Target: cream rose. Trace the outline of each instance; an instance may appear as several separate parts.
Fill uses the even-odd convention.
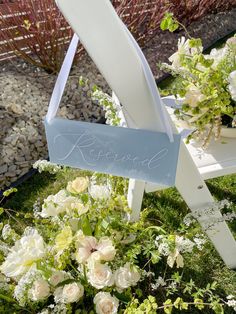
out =
[[[67,191],[73,194],[78,194],[85,191],[88,187],[89,183],[89,179],[86,177],[77,177],[75,180],[68,182],[67,187]]]
[[[94,302],[96,311],[97,314],[115,314],[118,312],[119,302],[117,298],[116,297],[112,297],[110,293],[106,292],[98,292],[94,298]]]
[[[32,287],[29,291],[29,298],[33,301],[38,301],[46,299],[50,294],[50,289],[49,285],[47,281],[43,279],[39,279],[34,282]]]
[[[37,230],[32,229],[30,233],[24,236],[19,240],[15,244],[11,249],[10,253],[7,256],[4,263],[0,267],[0,271],[8,277],[14,277],[22,275],[35,265],[35,261],[36,262],[44,257],[46,253],[46,247],[42,237],[39,235]]]
[[[70,303],[77,302],[83,297],[84,293],[84,287],[79,283],[73,282],[75,283],[68,284],[63,287],[62,293],[62,297],[63,303]]]
[[[115,272],[114,276],[115,284],[119,291],[127,288],[131,286],[135,286],[140,279],[140,275],[138,271],[134,266],[132,268],[130,264],[131,263],[127,263],[122,267],[121,267],[117,270]]]
[[[114,282],[113,274],[112,273],[111,268],[107,265],[98,263],[94,263],[93,267],[91,267],[87,273],[87,277],[90,284],[94,287],[98,289],[101,289],[108,286],[112,286]]]

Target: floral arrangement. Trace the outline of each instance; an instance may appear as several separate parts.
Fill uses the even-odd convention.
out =
[[[192,280],[186,280],[182,271],[187,257],[193,254],[200,254],[207,243],[205,235],[190,233],[186,224],[174,233],[167,233],[159,223],[154,210],[147,208],[143,210],[139,221],[133,223],[130,210],[126,204],[127,181],[120,178],[95,174],[91,177],[79,177],[65,184],[65,188],[45,198],[41,204],[36,204],[32,213],[27,213],[27,219],[31,218],[28,225],[19,220],[19,214],[14,217],[14,227],[8,223],[1,223],[0,256],[0,300],[4,300],[5,308],[0,301],[1,311],[8,314],[10,303],[16,313],[88,313],[107,314],[124,313],[128,314],[141,313],[170,313],[174,310],[180,313],[187,312],[195,313],[194,309],[205,312],[207,307],[214,313],[224,313],[224,308],[236,309],[236,301],[233,295],[223,298],[217,295],[217,282],[210,283],[204,288],[198,288]],[[42,161],[42,166],[50,170],[59,171],[56,165],[49,165]],[[12,211],[1,208],[1,214],[9,214],[12,218]],[[16,191],[16,188],[4,192],[4,198]],[[40,168],[40,162],[36,165]]]
[[[235,59],[236,49],[236,37],[229,38],[224,47],[211,50],[210,54],[203,54],[203,48],[201,39],[192,38],[187,31],[184,26],[175,19],[172,14],[167,13],[161,24],[161,29],[166,30],[175,31],[180,25],[184,28],[189,38],[181,37],[178,42],[178,51],[173,54],[169,59],[171,64],[162,64],[161,68],[169,72],[176,78],[174,82],[168,89],[163,92],[166,94],[174,94],[176,98],[181,100],[182,107],[174,112],[177,117],[187,122],[189,126],[193,131],[188,139],[199,139],[203,140],[203,147],[207,146],[213,135],[217,141],[220,135],[222,125],[232,128],[236,126],[236,63]]]

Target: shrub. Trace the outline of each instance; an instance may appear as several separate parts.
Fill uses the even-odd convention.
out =
[[[59,11],[54,1],[50,0],[39,1],[29,0],[21,0],[15,1],[12,5],[8,0],[4,0],[4,5],[1,5],[0,20],[2,30],[0,40],[5,40],[4,45],[0,45],[0,53],[12,51],[14,54],[35,65],[43,68],[49,72],[57,72],[60,67],[62,61],[69,42],[72,35],[72,31],[62,15]]]

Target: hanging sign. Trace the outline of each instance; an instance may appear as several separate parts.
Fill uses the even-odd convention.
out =
[[[176,169],[178,160],[180,141],[180,135],[174,135],[174,141],[170,142],[166,133],[148,131],[144,130],[109,126],[93,123],[74,121],[58,118],[54,118],[49,122],[45,121],[46,134],[48,144],[50,161],[61,165],[65,165],[77,168],[86,169],[99,172],[156,183],[168,186],[173,186],[175,182]]]

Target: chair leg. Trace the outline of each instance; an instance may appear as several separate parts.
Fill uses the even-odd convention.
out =
[[[189,207],[191,211],[195,213],[199,211],[202,213],[202,209],[209,207],[209,205],[214,204],[214,200],[212,196],[188,152],[184,143],[181,143],[179,158],[176,177],[176,187]],[[198,220],[204,230],[207,224],[210,223],[213,217],[217,219],[219,222],[214,223],[213,226],[205,231],[221,257],[229,268],[236,268],[236,242],[228,226],[223,220],[220,210],[215,210],[213,214],[203,214]]]
[[[212,204],[214,204],[214,200],[192,159],[184,143],[181,143],[179,158],[176,177],[176,187],[180,193],[190,209],[195,215],[198,211],[202,212],[202,209],[209,207]],[[219,254],[229,268],[236,268],[236,242],[229,228],[225,222],[219,220],[223,220],[220,210],[215,210],[213,215],[205,214],[199,217],[198,221],[212,242]],[[131,220],[136,222],[139,218],[145,187],[145,182],[132,179],[129,180],[128,203],[129,207],[132,208]],[[218,220],[210,229],[205,230],[206,224],[212,220],[213,217]]]
[[[136,221],[139,219],[142,203],[144,192],[145,186],[145,182],[143,181],[139,181],[134,179],[130,179],[129,181],[128,198],[128,204],[129,206],[132,210],[131,217],[131,221]]]

